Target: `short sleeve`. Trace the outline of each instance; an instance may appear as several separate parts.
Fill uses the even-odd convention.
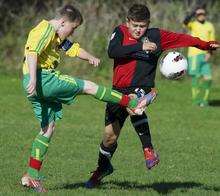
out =
[[[66,55],[71,57],[75,57],[79,55],[80,47],[79,43],[75,43],[66,51]]]
[[[27,54],[29,52],[35,52],[39,55],[41,54],[43,50],[47,47],[53,38],[54,34],[54,30],[52,26],[48,23],[45,25],[40,25],[33,29],[29,34],[25,50],[26,50]]]

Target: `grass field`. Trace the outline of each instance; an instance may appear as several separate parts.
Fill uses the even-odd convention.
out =
[[[96,196],[111,195],[129,195],[133,196],[144,195],[220,195],[220,100],[220,83],[215,83],[211,96],[213,107],[201,108],[191,105],[190,94],[190,82],[186,79],[180,82],[162,80],[158,80],[159,98],[150,107],[148,111],[153,140],[155,147],[160,152],[161,163],[151,171],[146,171],[140,143],[128,120],[123,130],[119,142],[119,147],[112,161],[116,170],[112,176],[107,177],[99,188],[91,190],[85,189],[83,185],[90,175],[90,171],[95,169],[97,160],[98,148],[102,135],[104,120],[104,105],[89,97],[81,96],[73,106],[64,106],[64,118],[57,124],[56,131],[50,146],[48,154],[42,172],[46,176],[45,187],[49,189],[48,195],[92,195]],[[38,121],[34,118],[30,103],[24,98],[19,79],[11,77],[0,76],[0,116],[0,173],[1,177],[0,188],[0,195],[35,195],[19,185],[21,176],[25,171],[32,141],[38,132]]]

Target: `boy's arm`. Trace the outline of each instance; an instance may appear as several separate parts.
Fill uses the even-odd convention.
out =
[[[83,49],[79,47],[81,46],[77,43],[73,43],[67,39],[65,39],[59,46],[59,48],[65,51],[68,56],[72,57],[76,57],[76,56],[84,60],[87,60],[88,62],[96,67],[99,65],[100,61],[101,60],[97,58],[92,55]]]
[[[139,51],[141,51],[143,47],[143,43],[140,42],[124,46],[122,44],[123,39],[123,35],[118,26],[114,31],[111,37],[108,48],[108,54],[110,58],[119,58],[128,57],[129,54]]]
[[[34,95],[36,91],[36,82],[37,78],[36,74],[37,66],[37,53],[33,52],[26,54],[26,59],[28,66],[29,70],[30,78],[29,82],[27,86],[27,92],[29,97]]]
[[[82,48],[80,48],[79,51],[78,57],[81,59],[86,60],[91,64],[95,66],[96,67],[99,65],[100,61],[101,60],[97,58],[92,55],[86,51]]]
[[[211,41],[207,42],[202,40],[197,37],[194,37],[187,34],[170,32],[171,31],[167,31],[160,29],[161,41],[161,46],[162,50],[166,50],[175,48],[188,47],[195,47],[202,50],[214,50],[220,47],[219,43],[215,41]]]

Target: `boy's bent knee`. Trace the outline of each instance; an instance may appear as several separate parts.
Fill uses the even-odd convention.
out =
[[[103,144],[107,147],[111,146],[112,145],[117,142],[118,135],[114,134],[113,130],[112,132],[106,131],[104,133],[103,140]]]
[[[103,139],[103,142],[104,146],[109,147],[116,143],[117,141],[117,137],[113,137],[115,136],[111,137],[108,137]]]

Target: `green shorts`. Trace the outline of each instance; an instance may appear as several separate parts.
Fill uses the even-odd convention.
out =
[[[84,81],[67,75],[61,75],[58,71],[50,70],[37,70],[37,80],[36,95],[32,96],[33,97],[28,97],[29,101],[32,103],[35,114],[37,118],[41,123],[42,128],[46,127],[50,122],[55,121],[62,118],[62,104],[71,104],[74,100],[76,96],[82,92],[84,85]],[[23,78],[23,87],[27,96],[26,88],[29,82],[29,78],[30,78],[29,74],[25,74]]]
[[[188,58],[189,65],[188,70],[188,74],[192,76],[196,76],[198,77],[202,76],[206,76],[206,77],[211,79],[212,77],[211,69],[211,65],[205,61],[205,54],[201,54],[193,56],[192,56]]]

